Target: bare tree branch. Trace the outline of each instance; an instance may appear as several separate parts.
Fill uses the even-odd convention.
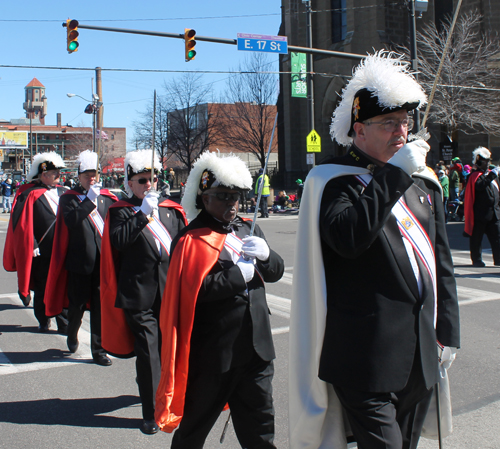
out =
[[[223,134],[225,143],[230,147],[236,148],[240,151],[251,153],[259,159],[262,168],[265,164],[265,160],[272,132],[273,125],[277,110],[276,105],[278,81],[276,75],[264,72],[269,71],[270,60],[262,53],[253,53],[238,69],[242,74],[233,76],[228,80],[226,97],[227,103],[234,103],[226,105],[221,110],[225,117]],[[277,142],[272,146],[277,148]]]
[[[497,91],[488,89],[488,87],[495,87],[500,74],[498,59],[500,48],[498,37],[483,31],[482,22],[483,17],[475,10],[463,14],[457,21],[449,49],[445,59],[433,102],[429,115],[430,120],[445,126],[449,136],[459,130],[467,134],[488,133],[500,136],[500,123],[498,119],[500,112],[500,96]],[[417,35],[419,74],[419,81],[430,93],[451,25],[451,17],[442,24],[442,29],[439,33],[434,23],[429,23]],[[409,48],[400,47],[408,55]]]

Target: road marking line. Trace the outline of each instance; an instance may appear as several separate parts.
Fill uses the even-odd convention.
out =
[[[287,333],[289,332],[289,326],[283,326],[285,327],[281,327],[272,329],[272,335],[275,335]]]

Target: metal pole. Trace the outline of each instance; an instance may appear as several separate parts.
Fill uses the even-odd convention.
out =
[[[308,126],[309,124],[308,135],[315,127],[314,102],[313,66],[313,57],[312,53],[308,53],[307,58],[307,89],[308,111]],[[312,17],[311,0],[308,0],[306,4],[306,47],[312,48]],[[315,165],[315,156],[313,152],[313,168]]]
[[[462,0],[459,0],[456,9],[447,39],[443,53],[436,75],[431,92],[430,94],[421,127],[424,128],[428,117],[430,108],[433,100],[434,95],[440,75],[449,46],[455,25],[462,2]]]
[[[415,73],[414,75],[417,81],[418,81],[418,64],[417,48],[416,31],[416,21],[415,0],[410,0],[410,38],[410,51],[411,65],[412,69]],[[420,118],[419,111],[415,110],[414,118],[415,120],[415,129],[420,130]]]

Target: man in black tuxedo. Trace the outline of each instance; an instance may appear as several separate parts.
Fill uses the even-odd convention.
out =
[[[156,174],[161,167],[155,154],[154,177],[154,185],[151,185],[151,150],[140,150],[127,153],[125,164],[126,175],[125,186],[130,198],[119,202],[110,207],[108,214],[109,230],[109,241],[117,254],[118,264],[115,268],[117,273],[104,270],[104,276],[116,276],[117,288],[114,306],[123,310],[127,324],[134,337],[133,349],[137,358],[136,362],[137,380],[142,406],[143,421],[141,431],[147,434],[155,434],[159,429],[154,420],[155,403],[154,399],[160,376],[160,358],[158,321],[160,306],[167,275],[171,241],[186,224],[182,208],[176,203],[166,200],[158,204],[159,195],[154,189],[157,181]],[[107,322],[102,325],[114,326],[114,322]]]
[[[54,314],[62,307],[61,298],[67,294],[69,304],[68,309],[68,318],[67,345],[70,352],[75,353],[79,347],[78,334],[85,310],[89,307],[90,317],[91,349],[93,360],[101,366],[108,366],[112,364],[101,344],[100,272],[100,263],[101,243],[105,217],[110,205],[117,201],[116,197],[96,183],[98,160],[97,153],[87,150],[78,155],[78,185],[61,196],[56,227],[56,240],[53,249],[58,253],[52,258],[47,289],[48,293],[49,309],[55,308]]]
[[[351,144],[345,156],[328,160],[308,175],[302,202],[308,214],[299,223],[298,240],[305,239],[313,250],[319,247],[319,256],[311,251],[311,259],[293,264],[298,283],[308,275],[307,265],[321,266],[326,293],[326,319],[322,324],[324,331],[316,346],[321,353],[317,364],[319,381],[331,397],[336,394],[346,415],[359,449],[416,449],[433,388],[438,380],[438,344],[454,348],[446,351],[451,354],[445,365],[449,367],[459,344],[458,304],[451,256],[446,233],[444,212],[439,181],[424,165],[429,146],[421,139],[406,144],[408,132],[414,124],[409,112],[425,102],[425,94],[410,74],[401,69],[400,61],[379,53],[364,61],[343,93],[342,101],[334,114],[332,134],[340,144]],[[301,370],[296,361],[304,364],[304,359],[294,353],[293,345],[305,347],[306,336],[297,331],[307,319],[307,313],[295,313],[310,308],[310,297],[298,294],[298,307],[292,310],[291,369]],[[303,425],[308,425],[307,408],[320,417],[321,404],[316,410],[300,398],[291,400],[292,424],[302,412]],[[308,236],[317,222],[319,216],[319,238]],[[295,449],[306,446],[299,436],[290,446]],[[307,385],[298,385],[304,399]],[[323,301],[318,288],[316,301]],[[291,385],[296,384],[292,370]],[[331,443],[332,448],[343,447]]]
[[[59,186],[60,169],[65,167],[64,160],[55,152],[36,153],[27,179],[30,183],[20,187],[14,201],[4,252],[4,268],[8,271],[18,271],[18,293],[25,306],[29,305],[31,298],[30,289],[34,292],[33,308],[35,316],[39,323],[38,330],[46,333],[50,327],[51,315],[47,314],[45,305],[46,287],[53,246],[56,216],[59,204],[59,198],[67,188]],[[66,335],[67,325],[67,310],[60,310],[56,317],[58,332]]]
[[[473,162],[475,169],[470,173],[465,195],[465,233],[470,236],[470,255],[474,267],[484,267],[485,264],[482,259],[482,241],[485,233],[488,238],[492,251],[494,265],[500,265],[500,216],[499,191],[500,185],[498,177],[499,169],[488,170],[491,159],[491,153],[487,148],[479,147],[473,151]]]
[[[275,356],[266,299],[264,282],[277,282],[282,276],[285,267],[282,258],[269,247],[260,228],[256,227],[254,236],[250,237],[251,221],[245,221],[237,215],[239,199],[242,191],[251,189],[252,178],[243,161],[235,156],[220,158],[214,153],[204,153],[195,164],[188,179],[182,203],[191,222],[174,240],[169,274],[165,291],[165,299],[171,307],[162,308],[160,323],[162,334],[162,377],[157,395],[156,419],[163,431],[171,432],[180,423],[172,441],[172,448],[201,449],[207,436],[226,404],[229,405],[234,428],[241,446],[245,448],[274,448],[274,413],[272,397],[273,360]],[[183,323],[190,323],[192,332],[182,332]],[[176,329],[181,329],[174,342],[172,338]],[[168,389],[175,375],[174,391]],[[180,316],[181,323],[175,323],[175,316]],[[180,311],[176,314],[172,313],[178,305]],[[184,351],[188,347],[189,361]],[[180,354],[174,351],[176,344]],[[185,404],[177,410],[177,404]]]

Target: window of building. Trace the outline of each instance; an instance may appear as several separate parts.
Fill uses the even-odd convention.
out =
[[[111,140],[114,140],[114,134],[111,134]]]
[[[114,150],[114,146],[113,144],[111,149],[112,149],[113,152]],[[152,155],[151,158],[152,159],[153,159]]]
[[[346,0],[331,0],[332,18],[332,43],[336,43],[345,40],[347,31],[346,8]]]
[[[58,140],[59,140],[60,137],[57,133],[55,137],[57,141]]]
[[[45,135],[41,135],[41,140],[46,140],[46,139]]]

